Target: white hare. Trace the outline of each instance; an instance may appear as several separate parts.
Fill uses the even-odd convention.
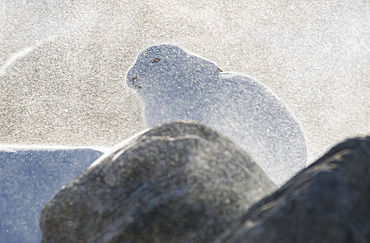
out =
[[[127,74],[126,81],[128,86],[136,91],[143,99],[145,106],[145,118],[147,126],[152,127],[170,121],[184,120],[188,121],[193,120],[202,122],[221,132],[232,139],[253,157],[256,161],[275,182],[280,185],[306,165],[306,145],[304,135],[300,126],[291,112],[287,109],[286,105],[261,83],[249,77],[238,73],[224,72],[216,65],[210,61],[186,51],[178,46],[166,44],[160,44],[148,48],[141,52],[136,61]]]

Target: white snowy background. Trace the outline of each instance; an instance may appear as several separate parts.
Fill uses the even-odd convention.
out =
[[[125,1],[110,0],[106,1],[16,0],[0,0],[0,144],[16,146],[27,145],[89,146],[110,147],[144,128],[142,116],[142,101],[125,85],[125,75],[140,51],[150,45],[166,42],[179,45],[216,63],[222,70],[239,72],[255,77],[276,94],[292,111],[302,126],[306,136],[309,164],[333,145],[350,136],[369,134],[370,130],[370,64],[369,38],[370,34],[370,4],[369,0],[277,1],[266,0],[256,1],[243,0],[229,1],[215,0],[193,1],[163,1],[159,0]],[[30,205],[14,203],[25,202],[22,187],[3,187],[5,179],[18,183],[25,181],[37,181],[45,176],[43,170],[35,170],[31,177],[33,156],[23,161],[30,168],[27,173],[18,173],[17,160],[3,154],[0,161],[0,206],[1,212],[14,210],[15,205],[26,208]],[[30,190],[28,195],[38,206],[33,212],[31,221],[24,215],[5,223],[4,218],[0,219],[0,242],[16,242],[22,231],[28,242],[40,242],[37,226],[38,213],[47,197],[51,197],[65,182],[56,179],[47,195],[39,201]],[[85,161],[83,167],[73,162],[64,180],[70,180],[90,163]],[[37,160],[47,165],[48,158],[63,163],[67,159],[52,159],[54,155],[46,153]],[[21,229],[20,220],[27,221],[28,228]]]

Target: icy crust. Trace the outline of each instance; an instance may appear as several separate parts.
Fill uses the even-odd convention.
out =
[[[51,197],[64,185],[71,179],[84,170],[94,161],[102,155],[104,148],[69,147],[47,146],[30,146],[0,145],[0,213],[1,217],[0,224],[0,242],[15,243],[23,242],[38,243],[41,241],[41,233],[38,226],[39,216],[42,208]]]
[[[267,173],[277,184],[281,184],[306,165],[306,144],[303,132],[295,117],[288,109],[285,104],[264,85],[253,78],[237,73],[224,72],[214,63],[174,45],[166,44],[159,44],[143,50],[138,56],[136,61],[127,74],[126,81],[127,85],[138,93],[145,103],[145,119],[148,127],[152,127],[165,122],[181,120],[189,121],[193,120],[203,122],[230,137],[253,157]]]

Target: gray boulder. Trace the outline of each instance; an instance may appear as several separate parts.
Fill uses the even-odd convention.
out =
[[[65,187],[46,204],[41,213],[40,222],[44,242],[209,242],[215,239],[249,208],[248,207],[275,189],[275,185],[256,164],[250,156],[230,140],[202,124],[191,122],[176,122],[162,125],[132,138],[98,160],[87,170],[68,183]]]
[[[299,243],[334,242],[338,243],[343,242],[370,242],[370,137],[350,139],[336,146],[312,165],[303,171],[276,192],[261,201],[247,211],[236,224],[231,227],[217,242],[229,243],[246,242],[251,243],[258,242],[271,243],[269,242]]]

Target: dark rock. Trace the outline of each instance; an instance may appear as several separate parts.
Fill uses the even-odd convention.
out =
[[[95,160],[103,153],[94,149],[84,148],[56,148],[44,147],[36,149],[15,147],[10,149],[5,147],[0,147],[0,243],[19,243],[23,242],[32,243],[39,243],[42,238],[40,230],[38,226],[40,213],[45,203],[65,185],[70,180],[83,171]]]
[[[370,137],[350,139],[336,146],[316,162],[292,179],[280,189],[251,207],[217,242],[246,242],[250,243],[257,242],[282,242],[286,243],[331,242],[342,243],[349,242],[370,242]]]
[[[213,240],[246,211],[248,207],[275,189],[275,185],[255,163],[250,156],[228,139],[207,127],[198,123],[186,122],[177,122],[162,125],[137,136],[114,150],[66,185],[58,194],[47,203],[41,213],[40,224],[43,235],[43,242],[208,242]]]

